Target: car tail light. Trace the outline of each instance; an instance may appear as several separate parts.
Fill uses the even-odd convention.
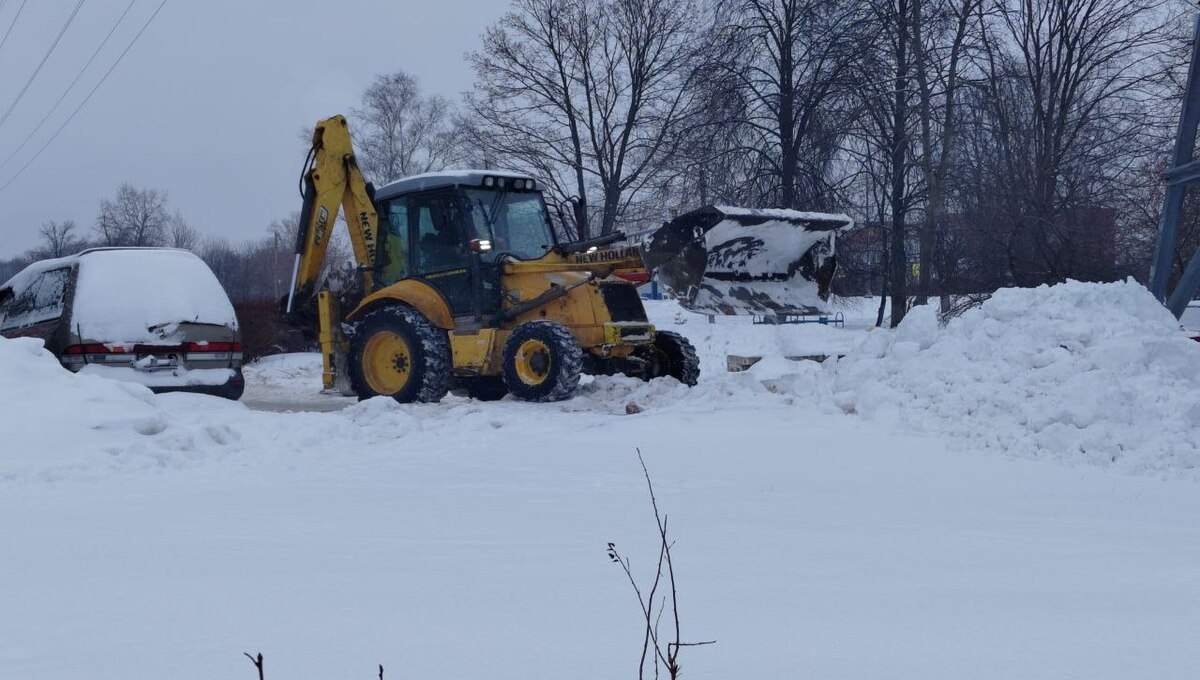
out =
[[[193,361],[241,361],[243,348],[241,343],[233,342],[186,342],[176,345],[161,345],[139,344],[132,345],[91,343],[72,345],[64,349],[61,361],[64,365],[75,366],[91,363],[131,363],[141,356],[151,355],[161,357],[177,355]]]
[[[242,347],[241,343],[231,342],[188,342],[181,345],[182,352],[242,352]]]
[[[186,355],[189,360],[215,360],[220,361],[241,360],[243,349],[241,343],[233,342],[185,342],[180,347],[180,351]]]
[[[71,355],[94,354],[104,354],[112,352],[123,352],[124,348],[119,346],[110,349],[108,346],[101,344],[81,344],[69,346],[64,350],[65,354]]]
[[[88,343],[68,346],[63,351],[62,363],[66,365],[80,365],[88,363],[128,363],[134,359],[134,355],[127,346],[117,344],[109,345],[98,343]]]

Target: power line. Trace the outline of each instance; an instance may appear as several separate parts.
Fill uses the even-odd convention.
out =
[[[70,115],[55,132],[22,167],[18,170],[16,174],[0,187],[0,192],[2,192],[18,179],[59,135],[75,117],[107,79],[146,30],[166,4],[168,0],[161,0],[159,5],[111,66]]]
[[[0,163],[0,169],[5,167],[18,155],[40,130],[55,112],[81,78],[90,67],[96,58],[109,41],[138,0],[131,0],[124,11],[113,25],[103,40],[48,112],[31,132],[25,138],[19,146]]]
[[[11,33],[17,22],[28,0],[22,0],[21,4],[18,8],[2,40],[0,40],[0,49],[1,51],[7,42]],[[5,0],[5,4],[7,4],[7,0]]]
[[[38,65],[12,103],[0,118],[0,128],[8,120],[13,111],[36,78],[56,48],[82,6],[85,0],[79,0],[73,11],[67,19],[49,48],[43,56]]]

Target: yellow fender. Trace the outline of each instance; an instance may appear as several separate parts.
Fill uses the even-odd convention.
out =
[[[423,281],[412,279],[405,279],[381,289],[365,297],[355,309],[345,316],[347,321],[354,322],[376,307],[394,301],[409,305],[425,316],[434,326],[449,331],[455,328],[449,305],[439,291]]]

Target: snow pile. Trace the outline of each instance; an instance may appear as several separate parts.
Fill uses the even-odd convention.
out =
[[[180,467],[237,437],[237,433],[216,421],[199,422],[187,412],[169,413],[150,390],[140,385],[69,372],[60,366],[55,356],[44,350],[42,340],[28,338],[0,339],[0,412],[3,416],[0,438],[0,479],[17,479],[32,475],[55,479],[70,471],[74,473],[119,467],[147,468]]]
[[[731,355],[776,358],[821,355],[840,355],[850,353],[864,339],[862,334],[852,330],[858,318],[853,316],[845,328],[815,323],[775,325],[757,325],[750,316],[715,316],[715,323],[709,323],[706,315],[685,311],[677,302],[670,300],[646,300],[645,305],[649,319],[658,329],[682,334],[694,345],[701,362],[702,384],[721,378],[727,371],[727,357]],[[799,362],[787,361],[793,365]]]
[[[256,387],[290,391],[301,394],[321,389],[322,357],[316,352],[282,354],[266,356],[244,365],[243,369],[246,379],[248,388],[252,385]]]
[[[1200,345],[1181,334],[1178,322],[1141,286],[1132,280],[1113,284],[1069,283],[1051,287],[1001,290],[985,304],[940,328],[929,314],[906,319],[894,333],[873,332],[857,352],[826,372],[833,402],[844,411],[874,419],[901,422],[922,430],[962,436],[981,446],[1018,456],[1090,463],[1134,473],[1188,474],[1200,468]]]

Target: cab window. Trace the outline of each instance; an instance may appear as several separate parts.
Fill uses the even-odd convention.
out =
[[[411,196],[409,218],[414,221],[417,257],[416,264],[418,273],[425,274],[466,267],[466,252],[458,226],[460,210],[452,192],[440,192],[428,194]]]
[[[380,281],[385,286],[410,276],[409,254],[410,250],[409,221],[408,217],[409,209],[407,201],[402,198],[388,202],[383,212],[385,220],[382,242],[379,247],[378,264]]]
[[[491,240],[492,249],[484,255],[485,261],[492,261],[502,253],[523,260],[541,258],[554,244],[554,239],[541,193],[477,188],[471,188],[464,191],[467,201],[467,207],[478,238]]]

